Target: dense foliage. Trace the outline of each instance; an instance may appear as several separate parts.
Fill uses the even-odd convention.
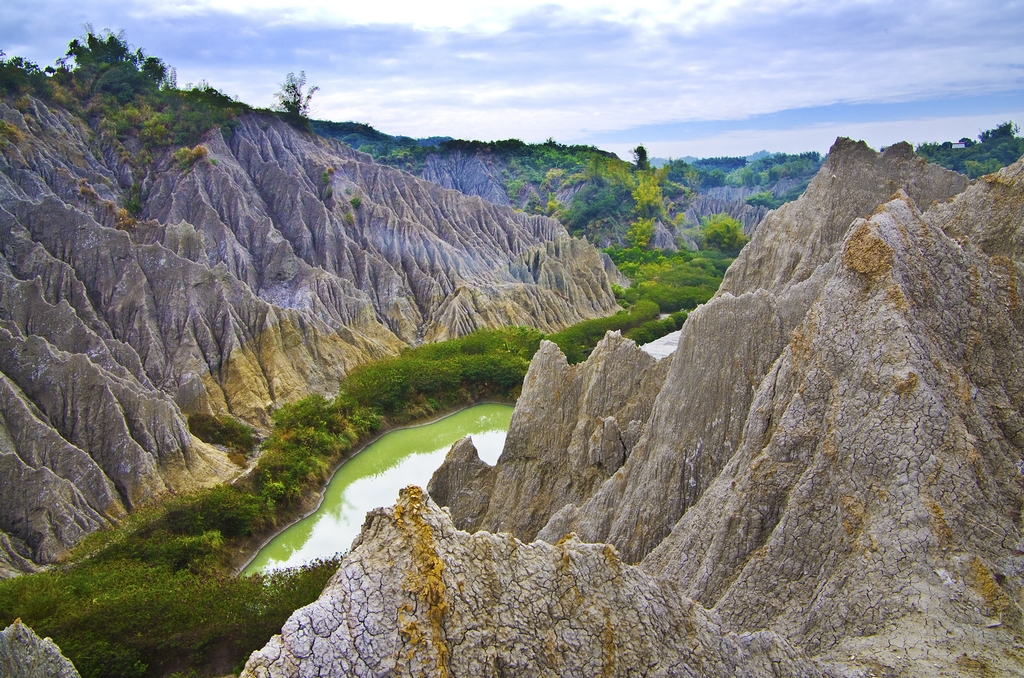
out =
[[[629,288],[615,290],[619,301],[629,309],[609,317],[582,322],[544,338],[557,343],[571,364],[584,361],[607,331],[618,330],[639,344],[647,343],[681,328],[690,310],[709,300],[717,290],[735,252],[728,253],[711,249],[695,252],[684,250],[673,252],[648,249],[634,246],[629,248],[612,247],[605,250],[619,269],[632,283]]]
[[[367,153],[378,159],[392,157],[397,159],[390,163],[408,171],[416,171],[415,159],[422,163],[422,157],[413,150],[422,147],[436,147],[443,142],[450,141],[451,137],[434,137],[419,139],[403,136],[396,136],[385,134],[366,124],[354,122],[336,122],[321,120],[311,120],[310,124],[314,132],[320,136],[336,139],[362,152]],[[406,158],[408,164],[399,164],[397,158]],[[408,149],[413,151],[411,156],[404,152]]]
[[[227,415],[219,416],[202,413],[196,413],[188,416],[188,423],[190,431],[201,440],[213,444],[223,445],[243,455],[248,454],[253,450],[257,442],[254,429]]]
[[[250,577],[200,576],[162,564],[149,563],[142,557],[98,557],[73,566],[0,582],[0,618],[6,623],[19,616],[41,636],[53,638],[85,678],[141,677],[202,669],[221,675],[237,669],[252,651],[263,646],[297,607],[314,601],[338,566],[338,559],[317,562],[300,569]]]
[[[291,515],[302,497],[317,490],[333,466],[358,440],[376,432],[381,420],[375,414],[339,399],[310,396],[274,412],[275,427],[255,470],[243,481],[169,499],[160,505],[134,514],[124,525],[89,536],[65,565],[46,572],[0,582],[0,623],[6,624],[18,616],[40,634],[52,637],[85,677],[164,675],[171,671],[230,671],[277,632],[291,612],[315,599],[338,566],[338,559],[314,563],[301,568],[252,578],[230,576],[232,555],[247,538],[266,534]],[[228,429],[228,440],[245,443],[243,426],[201,421],[201,431]]]
[[[736,256],[749,239],[743,232],[742,227],[738,220],[729,216],[728,214],[720,213],[702,219],[699,229],[693,232],[694,237],[701,247],[723,253],[729,256]]]
[[[685,321],[685,313],[662,319],[658,319],[659,311],[658,303],[642,298],[628,311],[622,311],[615,315],[582,322],[545,338],[558,345],[571,365],[585,360],[608,331],[621,331],[625,336],[641,343],[646,343],[675,330]]]
[[[342,385],[341,395],[362,407],[373,408],[393,420],[402,421],[429,415],[439,410],[488,398],[511,399],[517,397],[531,358],[538,348],[542,335],[538,330],[526,327],[508,327],[495,330],[482,330],[461,338],[405,350],[399,357],[362,366],[351,373]]]
[[[763,187],[766,193],[772,195],[770,209],[799,197],[824,160],[817,151],[798,154],[788,154],[784,153],[766,154],[751,160],[741,157],[723,157],[699,159],[689,162],[682,160],[669,160],[664,167],[668,169],[668,178],[694,190],[702,190],[720,186],[747,187]],[[776,195],[775,186],[786,180],[792,186]],[[760,201],[767,200],[766,196],[762,195]]]
[[[974,178],[994,172],[1014,162],[1024,154],[1024,138],[1018,137],[1019,127],[1012,122],[1007,121],[978,135],[978,142],[968,138],[961,138],[957,145],[952,142],[920,144],[915,151],[930,161]]]

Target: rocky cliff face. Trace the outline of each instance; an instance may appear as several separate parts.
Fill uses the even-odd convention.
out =
[[[596,346],[588,362],[570,366],[556,345],[545,340],[532,362],[524,382],[522,395],[511,421],[506,445],[497,466],[491,467],[479,460],[470,440],[456,445],[432,479],[427,491],[442,505],[449,506],[459,529],[512,533],[524,540],[532,540],[554,512],[566,505],[583,501],[624,464],[637,443],[672,359],[657,361],[617,332],[611,332]]]
[[[603,259],[594,248],[570,239],[557,221],[520,214],[378,165],[341,144],[298,133],[272,117],[246,116],[232,133],[211,132],[184,166],[170,157],[155,160],[138,186],[142,212],[134,218],[118,206],[128,198],[134,180],[130,163],[69,113],[34,101],[18,110],[0,101],[0,114],[21,136],[0,146],[0,485],[0,576],[56,560],[83,536],[160,495],[222,481],[239,471],[223,454],[190,436],[182,412],[229,413],[258,425],[268,424],[267,408],[312,392],[333,393],[345,373],[360,363],[397,352],[404,345],[465,334],[477,328],[519,323],[551,331],[616,309]]]
[[[446,188],[460,191],[468,195],[477,196],[496,204],[509,206],[513,204],[499,180],[504,167],[489,156],[481,153],[467,154],[460,151],[456,151],[444,154],[434,153],[427,157],[419,176],[424,179],[438,184]]]
[[[718,636],[778,643],[771,652],[792,666],[747,666],[748,675],[961,676],[1024,674],[1019,639],[1024,627],[1024,568],[1021,518],[1024,454],[1024,321],[1018,293],[1024,277],[1019,247],[1024,201],[1024,160],[976,183],[918,161],[903,144],[878,155],[863,145],[840,139],[806,195],[765,219],[716,298],[690,316],[671,364],[626,461],[586,500],[557,509],[530,546],[484,532],[453,538],[483,548],[446,561],[442,519],[427,550],[384,530],[387,515],[400,529],[410,498],[368,522],[358,553],[349,557],[321,600],[292,618],[282,635],[249,662],[253,675],[294,675],[372,655],[378,635],[358,629],[400,629],[413,610],[437,628],[433,639],[458,628],[454,644],[417,643],[410,632],[388,631],[415,675],[478,656],[462,639],[494,636],[491,647],[541,646],[531,634],[550,617],[569,624],[585,615],[564,603],[604,579],[606,565],[573,555],[607,547],[576,542],[610,540],[625,562],[614,566],[637,598],[588,606],[608,613],[607,632],[644,651],[628,664],[604,665],[606,675],[714,675],[716,664],[675,664],[674,649],[659,645],[658,623],[627,615],[648,598],[648,584],[672,588],[673,601],[721,623]],[[514,495],[519,505],[503,504],[509,529],[525,531],[552,510],[551,489],[566,486],[590,449],[573,446],[566,431],[582,420],[562,392],[576,388],[547,350],[537,360],[548,367],[519,403],[518,424],[497,467],[485,469],[462,443],[433,482],[451,497],[455,524],[489,511],[495,498]],[[478,603],[479,576],[460,579],[448,570],[478,566],[504,572],[495,590],[517,592],[540,585],[510,607]],[[415,598],[416,587],[392,582],[432,571],[407,553],[436,553],[444,563],[432,569],[443,581],[430,608]],[[562,550],[584,570],[551,571],[520,558]],[[545,657],[526,653],[519,672],[570,675],[597,671],[545,664]],[[413,575],[363,568],[374,547]],[[552,454],[541,443],[555,440],[566,453],[562,465],[538,463]],[[631,378],[638,366],[632,363],[601,378],[615,386]],[[611,413],[633,397],[626,392],[601,408]],[[505,665],[489,663],[476,674],[501,676]],[[641,657],[665,663],[643,669]],[[556,416],[569,424],[554,432]],[[652,579],[631,579],[638,570]]]
[[[241,676],[253,678],[372,676],[615,676],[622,675],[734,677],[840,675],[800,657],[785,641],[770,633],[735,635],[725,630],[719,617],[680,595],[672,583],[657,580],[620,561],[612,547],[567,540],[553,546],[540,541],[527,545],[511,537],[483,532],[472,535],[455,530],[448,516],[417,488],[404,489],[395,508],[370,513],[361,536],[319,600],[295,613],[282,631],[264,649],[253,654]]]
[[[60,650],[49,638],[40,639],[32,629],[16,621],[0,633],[0,673],[7,678],[79,678],[79,674],[71,662],[63,656]]]
[[[1019,274],[1011,262],[988,257],[969,241],[956,242],[925,222],[906,193],[899,192],[870,219],[854,221],[837,257],[835,271],[754,394],[739,448],[702,496],[643,563],[644,569],[685,582],[687,592],[728,619],[736,630],[773,629],[813,654],[857,656],[905,672],[934,675],[965,656],[1005,675],[1022,670],[1021,658],[1001,657],[1021,628],[1020,535],[1022,425],[1021,372],[1024,320],[1016,298]]]
[[[603,485],[585,504],[564,507],[540,536],[552,540],[574,530],[586,541],[609,541],[617,546],[629,562],[638,562],[664,537],[683,513],[692,506],[737,450],[754,393],[835,268],[834,257],[853,219],[867,215],[903,185],[925,203],[952,196],[966,186],[966,178],[917,158],[907,144],[898,144],[879,155],[863,144],[840,139],[832,149],[827,162],[801,198],[771,213],[756,236],[731,266],[716,298],[690,315],[681,335],[671,370],[653,408],[649,425],[622,473]],[[652,495],[662,498],[657,504],[646,499]]]

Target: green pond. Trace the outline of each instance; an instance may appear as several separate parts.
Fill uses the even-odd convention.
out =
[[[509,405],[485,404],[471,407],[429,424],[392,431],[381,437],[339,468],[326,488],[321,506],[314,513],[291,526],[268,543],[243,570],[245,574],[298,566],[316,559],[346,551],[361,529],[366,513],[374,508],[393,505],[400,489],[411,484],[425,487],[453,443],[470,434],[482,460],[493,465],[501,453],[513,410]]]

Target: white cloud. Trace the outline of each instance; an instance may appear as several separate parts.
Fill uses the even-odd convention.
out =
[[[419,29],[496,32],[507,30],[520,18],[541,9],[558,12],[565,16],[652,28],[669,25],[686,30],[723,23],[740,16],[781,11],[789,7],[836,7],[836,2],[827,3],[816,0],[649,0],[641,6],[607,0],[447,0],[443,2],[421,2],[414,0],[378,0],[374,2],[338,2],[334,0],[186,0],[167,2],[138,1],[134,9],[135,13],[168,16],[192,16],[214,12],[222,12],[241,16],[262,15],[280,22],[343,25],[370,25],[374,24],[409,25]]]
[[[905,5],[867,0],[678,0],[652,0],[639,9],[606,0],[505,0],[424,4],[387,0],[360,3],[319,0],[193,0],[158,4],[153,0],[135,0],[128,11],[101,0],[40,0],[42,7],[0,0],[0,47],[44,63],[52,63],[87,20],[98,28],[126,29],[128,39],[177,68],[179,83],[205,81],[252,104],[267,106],[286,72],[304,70],[310,83],[321,87],[312,102],[317,116],[337,120],[358,120],[395,134],[489,139],[515,137],[538,142],[550,136],[564,142],[644,140],[609,132],[696,121],[740,121],[787,111],[842,105],[932,100],[937,108],[916,117],[947,117],[986,110],[943,109],[945,100],[1024,90],[1024,6],[1019,2],[968,3],[961,0],[921,0],[910,13]],[[702,134],[647,136],[650,142],[709,136]],[[814,128],[822,118],[779,126]]]
[[[631,149],[642,142],[652,157],[679,157],[746,156],[758,151],[797,153],[814,150],[825,154],[839,135],[863,141],[876,149],[906,140],[914,145],[929,142],[955,141],[964,136],[972,137],[1007,120],[1024,120],[1024,110],[1009,110],[1001,113],[889,121],[821,123],[793,129],[777,129],[735,130],[688,140],[645,142],[641,139],[634,143],[605,143],[600,146],[628,159]]]

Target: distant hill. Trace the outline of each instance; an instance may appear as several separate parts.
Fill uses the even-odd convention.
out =
[[[631,245],[628,233],[641,217],[654,219],[658,224],[648,246],[673,249],[681,244],[694,245],[683,230],[693,233],[704,219],[722,212],[740,221],[748,234],[768,211],[799,197],[824,160],[816,151],[797,155],[760,151],[745,157],[727,157],[675,159],[655,158],[640,164],[627,163],[614,154],[592,146],[560,144],[551,139],[536,145],[513,139],[487,142],[435,137],[424,139],[387,135],[364,123],[312,121],[313,130],[370,154],[379,162],[404,170],[449,188],[532,213],[556,217],[575,235],[582,235],[603,246]],[[657,209],[637,207],[637,192],[644,171],[650,173],[657,185]]]

